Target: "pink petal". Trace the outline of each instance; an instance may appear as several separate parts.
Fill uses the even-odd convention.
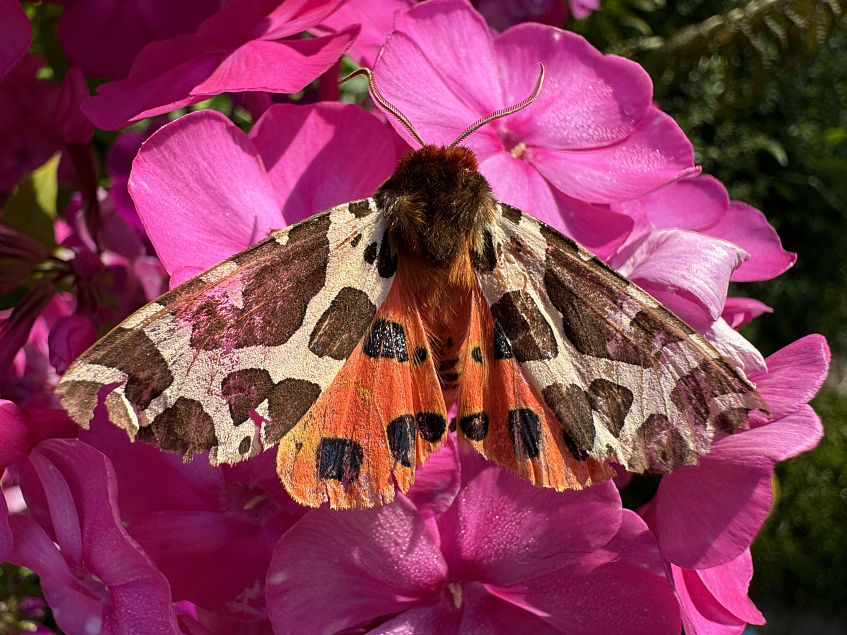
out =
[[[17,0],[0,0],[0,22],[3,26],[3,36],[0,40],[0,80],[4,77],[8,72],[23,56],[29,48],[32,41],[32,32],[30,24],[25,12]]]
[[[747,597],[747,588],[752,575],[752,566],[749,550],[745,550],[739,557],[732,561],[714,568],[697,570],[682,569],[674,565],[670,565],[672,580],[683,611],[685,630],[698,635],[740,635],[744,630],[747,623],[764,624],[764,618]]]
[[[30,422],[27,413],[13,402],[5,399],[0,399],[0,476],[8,466],[26,458],[32,446],[30,435]]]
[[[652,106],[628,138],[589,152],[574,150],[559,150],[547,147],[535,146],[528,148],[522,158],[534,166],[549,181],[568,196],[593,203],[612,203],[635,198],[671,181],[697,172],[693,165],[693,147],[672,118]]]
[[[324,508],[310,512],[281,538],[274,551],[267,577],[268,612],[276,633],[312,633],[333,632],[369,622],[381,616],[393,614],[418,604],[434,600],[441,589],[447,573],[446,566],[429,532],[424,530],[422,520],[411,504],[399,497],[393,504],[378,508],[339,512]]]
[[[796,260],[796,254],[784,250],[775,229],[770,225],[762,212],[739,201],[730,202],[729,212],[720,223],[708,229],[706,233],[735,243],[751,255],[751,259],[740,266],[732,275],[732,280],[738,282],[770,279],[779,275],[791,267]]]
[[[774,353],[766,359],[768,370],[767,374],[753,374],[749,377],[765,400],[773,418],[785,416],[811,400],[818,391],[826,377],[830,360],[830,351],[825,338],[817,334],[811,334],[794,342]]]
[[[50,363],[55,368],[57,373],[63,373],[75,359],[97,341],[97,330],[88,318],[80,315],[72,315],[60,318],[53,326],[48,337],[48,344],[50,351]]]
[[[94,130],[91,123],[80,110],[81,103],[89,97],[89,91],[81,69],[76,66],[68,70],[62,85],[55,118],[59,132],[66,143],[70,144],[85,145],[89,144],[93,138]]]
[[[206,110],[186,115],[157,131],[144,145],[135,159],[129,181],[129,190],[151,240],[163,264],[170,273],[187,266],[205,270],[266,236],[272,229],[284,226],[273,189],[257,151],[248,137],[220,113]]]
[[[568,563],[604,545],[614,534],[620,522],[620,500],[617,490],[611,482],[593,486],[582,491],[556,491],[535,487],[507,471],[485,460],[475,451],[462,447],[461,454],[463,486],[453,505],[437,519],[442,539],[442,549],[453,576],[468,580],[481,580],[487,583],[508,586],[550,571],[561,569]]]
[[[350,0],[344,4],[325,20],[316,28],[311,29],[312,33],[323,34],[330,32],[337,32],[351,24],[360,24],[362,29],[347,54],[359,65],[369,68],[373,68],[376,58],[388,35],[394,29],[395,15],[398,11],[404,11],[413,6],[413,0]]]
[[[51,572],[42,570],[44,549],[55,552],[55,546],[42,542],[39,549],[43,555],[30,563],[35,554],[32,549],[20,553],[18,560],[40,574],[45,594],[53,607],[58,624],[69,632],[81,632],[77,626],[102,625],[102,634],[127,634],[136,632],[169,634],[178,631],[171,603],[168,583],[141,548],[126,532],[118,514],[115,476],[108,459],[95,449],[76,440],[52,439],[39,444],[30,457],[36,481],[22,482],[22,489],[42,487],[49,503],[50,522],[63,559],[73,566],[73,575],[51,580]],[[75,599],[81,590],[97,598],[95,605],[86,607]]]
[[[209,78],[201,82],[191,90],[192,103],[225,92],[252,91],[264,91],[276,93],[288,93],[297,92],[330,68],[347,49],[358,33],[358,26],[352,26],[334,35],[315,38],[274,41],[251,40],[225,56]],[[162,112],[160,107],[151,112],[155,114]]]
[[[695,303],[706,313],[708,322],[718,319],[724,306],[730,274],[746,259],[747,254],[730,242],[712,238],[695,232],[672,229],[660,229],[652,232],[628,247],[611,261],[620,272],[655,295],[662,293],[679,295],[682,299]],[[667,302],[666,297],[659,297],[660,301]]]
[[[562,231],[564,227],[560,208],[550,184],[543,179],[533,167],[522,161],[516,159],[509,154],[501,151],[490,155],[480,161],[479,169],[489,182],[497,199],[525,211]]]
[[[772,313],[773,309],[761,302],[752,298],[740,297],[727,297],[721,316],[732,328],[736,329],[765,313]]]
[[[672,227],[697,231],[701,231],[718,223],[727,213],[729,205],[729,198],[725,188],[716,178],[706,175],[699,175],[692,178],[681,179],[635,199],[613,205],[613,210],[632,216],[637,223],[632,237],[638,237],[643,233],[657,228]]]
[[[580,20],[586,17],[592,12],[600,9],[600,0],[568,0],[568,3],[571,9],[573,19]]]
[[[758,624],[763,624],[765,620],[761,613],[749,598],[747,594],[750,581],[753,575],[753,565],[749,549],[735,559],[721,566],[697,571],[704,584],[718,602],[740,619],[749,623]]]
[[[429,458],[424,465],[417,468],[414,483],[407,493],[408,499],[416,506],[421,517],[425,520],[442,513],[452,504],[461,486],[461,470],[456,440],[454,435],[450,435],[444,447]]]
[[[83,104],[83,110],[97,126],[107,129],[121,128],[129,122],[164,113],[224,92],[264,90],[283,93],[297,92],[335,63],[355,37],[359,27],[353,26],[335,35],[318,38],[282,40],[278,38],[304,30],[327,15],[337,4],[324,1],[285,3],[279,16],[270,15],[279,3],[242,0],[230,4],[199,27],[197,34],[183,35],[147,45],[137,57],[127,79],[99,86],[97,95]],[[296,9],[307,9],[298,15]]]
[[[560,218],[551,224],[556,227],[573,238],[600,258],[606,261],[626,241],[633,227],[632,219],[609,209],[607,205],[590,204],[566,196],[554,190],[559,207]]]
[[[134,0],[119,2],[103,2],[96,0],[76,0],[65,4],[57,29],[57,35],[63,51],[74,64],[83,68],[88,75],[120,78],[127,74],[134,59],[146,44],[154,40],[164,39],[191,32],[205,19],[220,7],[219,0],[198,0],[191,2],[148,2],[141,0]]]
[[[341,103],[322,102],[313,105],[303,106],[276,104],[267,110],[248,135],[262,159],[287,225],[342,203],[370,196],[393,171],[397,160],[395,135],[392,129],[357,106]]]
[[[822,434],[820,420],[809,406],[804,405],[794,413],[766,425],[719,439],[713,443],[711,453],[702,457],[700,465],[682,467],[663,477],[656,495],[645,514],[645,518],[655,533],[663,557],[684,568],[710,568],[732,560],[748,547],[764,522],[772,501],[771,480],[775,463],[815,447]]]
[[[651,635],[656,634],[678,635],[680,631],[680,617],[677,603],[665,578],[655,541],[644,523],[634,512],[623,510],[623,521],[617,534],[603,549],[588,554],[564,568],[529,580],[513,587],[488,587],[493,594],[535,613],[559,632],[589,635],[603,632]]]
[[[525,23],[510,29],[495,39],[496,67],[492,68],[498,78],[502,94],[498,108],[519,102],[528,96],[537,77],[540,63],[545,66],[545,81],[537,100],[529,107],[505,119],[503,124],[529,146],[554,150],[585,150],[602,148],[629,138],[651,110],[652,83],[647,73],[636,63],[621,57],[602,54],[579,35],[541,24]],[[454,70],[456,82],[463,70],[460,66]]]
[[[719,318],[708,327],[700,332],[732,366],[746,377],[754,373],[767,372],[767,365],[761,353],[747,340],[739,333],[730,327],[722,318]]]
[[[482,17],[466,3],[453,0],[432,0],[416,5],[407,12],[397,15],[395,30],[391,34],[374,67],[378,85],[384,96],[409,118],[425,143],[445,145],[451,143],[463,129],[481,117],[501,107],[497,63],[490,32]],[[399,124],[390,121],[397,131],[413,145],[418,145]],[[528,91],[533,87],[530,77]]]
[[[0,502],[0,561],[5,562],[11,551],[13,544],[13,537],[9,522],[9,512],[5,497],[6,496],[2,496]]]

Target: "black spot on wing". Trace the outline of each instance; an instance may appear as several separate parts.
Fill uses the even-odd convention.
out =
[[[302,221],[288,229],[286,245],[279,244],[275,235],[232,257],[229,261],[238,266],[238,270],[221,281],[206,284],[197,278],[165,295],[160,301],[170,308],[182,323],[191,325],[191,347],[198,350],[235,349],[253,346],[275,346],[285,344],[302,325],[309,301],[325,286],[329,247],[327,233],[330,226],[330,216],[324,213]]]
[[[418,431],[424,440],[433,443],[437,441],[443,437],[446,431],[447,425],[446,419],[441,413],[422,412],[418,412],[415,418]]]
[[[363,343],[363,352],[367,355],[374,358],[382,357],[393,359],[399,362],[405,362],[409,360],[406,344],[405,330],[402,324],[380,318],[374,321]]]
[[[415,418],[410,414],[406,414],[397,417],[388,424],[386,431],[390,450],[393,457],[403,467],[412,467],[415,460]]]
[[[500,203],[502,215],[508,220],[515,224],[519,224],[523,213],[520,209],[514,207],[506,204]]]
[[[355,216],[359,218],[365,217],[371,213],[371,209],[369,204],[369,200],[365,199],[350,203],[348,206],[348,210]]]
[[[246,435],[239,444],[238,452],[243,455],[248,453],[252,445],[252,437]]]
[[[163,411],[148,425],[139,428],[138,436],[140,440],[170,452],[189,456],[194,453],[208,451],[218,443],[212,418],[204,409],[200,402],[180,396],[173,405]]]
[[[414,364],[418,365],[426,361],[428,357],[427,348],[420,346],[414,349],[413,360]]]
[[[495,319],[494,326],[494,356],[496,360],[509,359],[514,357],[510,344],[503,331],[503,327]]]
[[[336,480],[344,484],[348,484],[358,480],[363,462],[364,454],[362,446],[354,441],[348,439],[333,437],[323,437],[318,445],[316,452],[317,469],[319,478],[323,480]]]
[[[591,403],[587,394],[578,386],[571,384],[566,387],[555,383],[542,390],[542,396],[546,405],[552,412],[563,429],[565,444],[577,460],[585,460],[594,444],[595,434]]]
[[[172,384],[174,379],[166,361],[150,337],[142,329],[127,329],[119,327],[85,354],[85,361],[120,370],[128,376],[124,392],[127,400],[139,409],[144,410]]]
[[[489,427],[489,418],[486,412],[483,411],[465,415],[460,418],[458,424],[462,432],[468,439],[479,442],[485,439],[488,433]]]
[[[352,287],[345,287],[340,290],[327,309],[318,320],[310,335],[309,350],[319,357],[328,357],[338,360],[346,360],[353,351],[376,313],[376,307],[365,292]]]
[[[518,458],[534,458],[540,455],[541,428],[539,415],[530,409],[526,408],[519,408],[508,411],[508,426],[515,453]]]
[[[515,357],[521,362],[554,358],[558,353],[558,347],[551,327],[530,295],[520,291],[512,291],[503,294],[497,302],[491,305],[492,315],[501,326]]]
[[[588,398],[592,409],[601,414],[601,420],[607,429],[618,439],[626,417],[633,402],[633,394],[628,388],[602,378],[597,378],[588,387]]]
[[[487,228],[483,233],[483,238],[481,247],[481,251],[473,251],[473,265],[476,271],[481,272],[490,272],[495,268],[497,261],[497,253],[496,253],[491,232]]]
[[[481,349],[479,346],[475,346],[471,351],[471,357],[474,362],[481,364],[483,363],[483,357]]]
[[[387,229],[382,238],[379,251],[377,258],[377,271],[382,278],[389,278],[393,276],[397,268],[398,257],[396,251],[394,253],[389,237]]]

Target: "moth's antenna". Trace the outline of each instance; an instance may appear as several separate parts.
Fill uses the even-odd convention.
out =
[[[374,75],[370,69],[362,67],[354,71],[339,81],[339,85],[356,76],[364,74],[368,76],[369,88],[370,92],[374,100],[384,109],[397,119],[422,147],[426,145],[414,128],[409,120],[393,105],[386,100],[382,95],[376,85]]]
[[[490,122],[514,113],[524,108],[532,103],[537,97],[540,91],[545,73],[544,65],[540,63],[540,72],[534,90],[526,99],[512,106],[498,110],[477,121],[470,126],[463,132],[451,143],[449,147],[454,147],[482,126]]]

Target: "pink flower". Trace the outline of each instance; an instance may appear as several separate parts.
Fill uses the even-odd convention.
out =
[[[0,82],[0,195],[9,194],[22,177],[43,164],[61,148],[62,140],[55,126],[54,117],[59,96],[59,87],[48,81],[37,79],[37,73],[44,65],[43,59],[36,55],[26,55]]]
[[[262,91],[285,93],[297,92],[336,63],[355,37],[359,27],[351,26],[333,35],[308,39],[298,37],[300,33],[319,23],[332,13],[339,4],[337,0],[235,0],[207,19],[192,33],[150,43],[138,55],[127,78],[98,87],[98,94],[83,105],[83,110],[99,128],[118,129],[134,121],[171,111],[225,92]]]
[[[747,624],[765,624],[765,619],[746,594],[753,572],[752,560],[748,548],[735,559],[721,565],[704,569],[683,569],[671,563],[669,578],[682,608],[684,632],[690,635],[741,635]]]
[[[0,81],[23,56],[29,48],[32,40],[32,30],[27,16],[17,0],[0,0],[0,22],[3,26],[3,36],[0,40]]]
[[[141,546],[168,580],[174,599],[188,601],[223,618],[255,623],[266,618],[264,585],[272,550],[282,533],[307,510],[288,497],[275,471],[275,454],[269,451],[236,466],[212,467],[205,457],[196,456],[191,463],[185,463],[182,457],[166,453],[141,443],[131,443],[126,433],[112,425],[103,417],[97,417],[89,430],[81,433],[80,439],[94,446],[111,459],[117,479],[121,517],[129,533]]]
[[[379,508],[338,513],[324,508],[312,511],[286,533],[276,547],[268,576],[269,613],[277,633],[322,633],[364,626],[372,633],[426,632],[559,633],[629,632],[679,634],[680,624],[676,604],[661,571],[652,537],[634,513],[621,510],[617,491],[610,482],[578,492],[538,489],[490,463],[471,450],[456,448],[453,441],[419,469],[420,479],[406,497],[398,493],[396,503]],[[430,470],[461,474],[460,488],[429,475]]]
[[[561,27],[568,19],[569,13],[568,4],[561,0],[473,0],[474,6],[486,20],[491,27],[501,31],[522,22],[534,22]],[[574,16],[579,18],[584,16]]]
[[[464,0],[429,0],[397,16],[396,27],[375,66],[377,83],[384,96],[408,117],[426,143],[450,144],[468,125],[498,109],[512,105],[529,96],[543,62],[547,72],[539,98],[528,108],[480,129],[463,142],[476,153],[481,169],[499,198],[573,234],[576,239],[590,247],[624,239],[632,224],[629,220],[592,205],[632,199],[694,170],[692,146],[675,123],[651,104],[652,86],[648,76],[639,65],[619,57],[602,55],[579,36],[540,24],[522,24],[495,35],[477,12]],[[410,136],[393,120],[401,135]]]
[[[767,358],[767,371],[748,374],[772,412],[768,419],[755,413],[751,429],[718,439],[713,444],[711,453],[702,457],[699,465],[682,467],[663,477],[656,495],[641,513],[656,536],[660,552],[665,559],[680,567],[695,569],[711,568],[733,560],[749,547],[764,521],[772,502],[773,493],[771,483],[775,463],[813,448],[822,436],[823,431],[819,418],[807,403],[815,394],[825,378],[829,359],[829,350],[822,335],[810,335],[789,345]]]
[[[282,227],[340,203],[371,195],[378,185],[391,173],[397,157],[396,140],[390,129],[354,105],[324,102],[310,106],[273,105],[246,135],[217,112],[207,111],[189,114],[160,129],[144,145],[135,160],[128,187],[162,263],[171,275],[172,288]]]
[[[63,51],[72,64],[79,66],[90,76],[121,78],[126,76],[135,57],[150,42],[193,32],[201,22],[218,11],[222,3],[218,0],[193,0],[189,2],[150,2],[143,0],[118,1],[80,0],[64,1],[65,6],[57,27],[57,36]]]
[[[32,453],[21,475],[21,486],[33,512],[32,516],[14,514],[9,520],[15,538],[9,561],[29,568],[39,575],[44,594],[60,627],[68,633],[98,632],[104,635],[143,633],[153,635],[178,633],[167,581],[155,567],[149,557],[124,529],[118,512],[115,476],[108,459],[92,447],[73,439],[52,439],[42,442]]]

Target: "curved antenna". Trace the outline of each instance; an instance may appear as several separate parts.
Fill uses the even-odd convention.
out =
[[[470,126],[463,132],[451,143],[449,147],[454,147],[482,126],[490,122],[514,113],[524,108],[532,103],[537,97],[540,91],[545,73],[544,65],[540,63],[540,72],[535,86],[532,93],[524,100],[512,106],[498,110],[477,121]]]
[[[421,138],[408,119],[393,105],[384,98],[376,86],[374,75],[370,69],[362,67],[354,71],[339,81],[338,83],[341,84],[356,76],[365,74],[368,77],[369,89],[374,100],[385,110],[397,119],[422,147],[426,145]]]

